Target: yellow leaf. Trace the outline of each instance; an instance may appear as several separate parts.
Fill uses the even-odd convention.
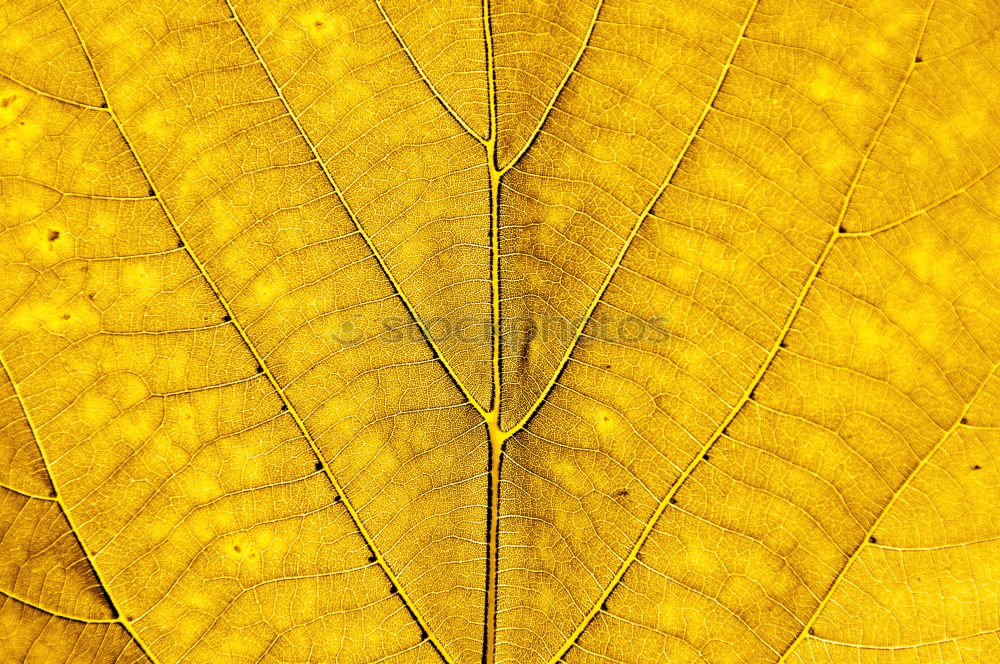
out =
[[[1000,171],[1000,9],[986,0],[731,1],[342,0],[16,0],[0,4],[0,654],[2,662],[420,662],[506,664],[885,664],[1000,663]]]

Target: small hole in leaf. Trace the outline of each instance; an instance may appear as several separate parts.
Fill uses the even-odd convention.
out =
[[[315,470],[317,470],[318,471],[323,469],[323,463],[318,461],[315,464]]]
[[[703,460],[707,461],[710,460],[710,455],[708,454],[704,454],[703,456]]]

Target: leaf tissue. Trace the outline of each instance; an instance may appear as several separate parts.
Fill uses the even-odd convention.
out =
[[[733,664],[998,664],[1000,651],[1000,5],[993,0],[5,0],[0,6],[0,660],[4,663]]]

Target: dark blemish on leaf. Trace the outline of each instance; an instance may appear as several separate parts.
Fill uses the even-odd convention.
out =
[[[398,592],[398,590],[395,585],[396,584],[390,584],[390,593],[394,595]]]
[[[972,470],[975,471],[979,470],[983,467],[980,464],[976,464],[972,466]]]
[[[375,563],[377,559],[376,560],[376,556],[372,555],[368,557],[368,562],[371,563]]]
[[[602,602],[600,609],[603,612],[607,612],[607,602],[605,601],[606,602]]]
[[[749,400],[754,401],[756,398],[756,388],[755,388],[753,389],[752,389],[749,396]]]
[[[967,417],[962,417],[960,421],[960,422],[962,425],[966,425],[968,424],[968,420]]]
[[[281,411],[283,412],[287,412],[288,410],[288,405],[283,403],[281,407]]]
[[[425,642],[428,638],[428,634],[422,629],[421,628],[420,636],[420,640]]]
[[[877,538],[873,536],[870,536],[869,538],[869,542],[872,544],[876,544],[877,542]]]
[[[185,248],[185,244],[184,244],[183,240],[179,240],[177,245],[177,249],[178,248],[182,249]]]
[[[846,233],[847,231],[846,227],[842,225],[841,224],[838,228],[838,232],[841,233]]]
[[[706,454],[703,455],[703,460],[708,461],[710,460],[710,455],[706,453]]]
[[[630,493],[627,488],[621,488],[613,492],[612,497],[616,498],[629,497]]]
[[[919,55],[918,54],[915,58],[915,63],[919,63],[918,64],[923,62],[923,58]]]
[[[150,197],[154,197],[157,195],[156,194],[153,188],[151,186],[148,190],[148,196]]]
[[[339,503],[342,501],[342,497],[340,495],[336,495],[338,496],[335,496],[334,501],[335,503]]]
[[[131,623],[135,621],[135,617],[130,615],[126,617],[126,621]]]
[[[677,500],[675,497],[671,497],[669,500],[670,504],[675,505],[677,504]]]
[[[261,365],[257,365],[256,370],[256,371],[258,374],[263,373],[263,368]]]
[[[779,347],[783,349],[786,348],[787,348],[787,344],[784,340],[779,343]]]
[[[812,636],[815,636],[816,633],[814,628],[812,627],[811,626],[808,630],[808,634]]]
[[[51,498],[57,498],[58,496],[57,492],[53,489],[49,494]]]
[[[100,104],[100,108],[104,108],[104,109],[108,108],[108,103],[105,101]]]
[[[323,469],[323,463],[319,461],[318,460],[315,464],[315,470],[317,470],[318,471]]]
[[[232,319],[230,315],[229,314],[225,314],[227,315],[224,315],[223,320],[225,322],[230,322]]]
[[[93,301],[96,295],[95,291],[87,294],[87,298],[92,301]]]
[[[57,230],[53,230],[49,229],[48,238],[49,242],[53,242],[57,240],[60,236],[60,232]]]
[[[17,95],[11,95],[0,99],[0,108],[7,108],[13,101],[17,99]]]
[[[234,545],[233,550],[237,553],[241,553],[242,550],[240,546],[238,545]]]
[[[69,320],[71,317],[72,316],[68,313],[66,313],[62,315],[62,319],[65,320]]]
[[[613,367],[612,366],[611,364],[606,364],[605,366],[604,364],[604,369],[609,370]]]

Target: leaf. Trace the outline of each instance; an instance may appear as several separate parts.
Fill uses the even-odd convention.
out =
[[[995,3],[886,2],[448,2],[14,0],[0,6],[0,366],[0,654],[10,662],[684,662],[789,664],[1000,661],[1000,419],[1000,10]]]

